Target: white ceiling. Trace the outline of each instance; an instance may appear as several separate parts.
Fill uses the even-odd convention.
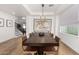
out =
[[[42,9],[41,4],[0,4],[0,11],[3,11],[8,13],[13,14],[16,16],[20,16],[33,15],[41,15],[42,13]],[[49,7],[49,4],[45,4],[44,11],[45,15],[53,15],[56,11],[56,13],[60,13],[61,12],[70,6],[72,5],[68,4],[56,4],[53,6]]]
[[[22,16],[29,15],[28,11],[20,4],[0,4],[0,11],[3,11],[7,13],[12,14],[16,16]]]
[[[57,13],[63,12],[62,11],[71,6],[70,4],[57,4],[53,5],[52,3],[53,6],[50,6],[51,4],[45,4],[44,7],[44,14],[47,15],[52,15],[56,12]],[[25,4],[27,5],[23,5],[30,13],[32,15],[41,15],[42,13],[42,8],[41,4]]]
[[[18,22],[22,24],[25,23],[25,19],[22,19],[22,15],[24,18],[24,16],[31,15],[41,15],[42,13],[42,8],[41,4],[0,4],[0,11],[2,11],[13,15],[18,16],[18,20],[15,20]],[[47,15],[53,15],[56,11],[56,13],[60,13],[64,10],[68,8],[70,8],[68,7],[72,5],[64,4],[60,5],[62,4],[57,4],[53,6],[49,7],[49,4],[45,4],[44,10],[44,14]]]

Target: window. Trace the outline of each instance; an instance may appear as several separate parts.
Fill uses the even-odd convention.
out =
[[[78,36],[79,31],[78,24],[72,24],[74,25],[70,25],[60,26],[60,32],[70,34]]]

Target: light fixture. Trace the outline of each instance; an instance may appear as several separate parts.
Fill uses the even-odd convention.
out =
[[[42,15],[40,17],[41,20],[45,20],[46,18],[46,16],[44,14],[44,4],[40,5],[42,6]]]
[[[24,23],[23,26],[24,30],[26,27],[26,25]]]

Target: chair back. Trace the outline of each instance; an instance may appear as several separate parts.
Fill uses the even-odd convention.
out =
[[[56,42],[59,42],[60,38],[56,36],[55,37]]]

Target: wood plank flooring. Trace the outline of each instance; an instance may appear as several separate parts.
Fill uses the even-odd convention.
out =
[[[31,53],[33,54],[37,51],[28,51],[30,52],[26,51],[23,51],[22,47],[21,43],[22,45],[22,39],[21,38],[23,37],[17,37],[19,38],[14,38],[2,43],[0,43],[0,55],[25,55]],[[75,52],[70,48],[63,43],[61,41],[60,43],[58,55],[76,55],[79,54]],[[50,51],[51,52],[44,52],[48,55],[54,55],[54,52]]]

